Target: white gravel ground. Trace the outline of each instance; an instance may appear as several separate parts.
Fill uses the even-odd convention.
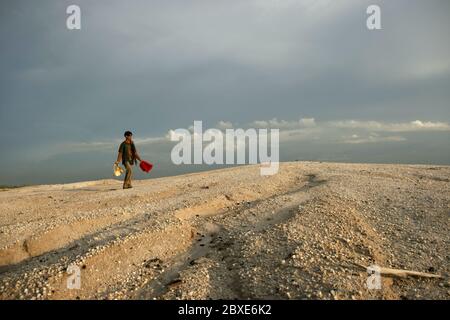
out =
[[[133,189],[122,190],[120,180],[106,180],[60,185],[33,186],[0,191],[0,299],[432,299],[450,299],[449,270],[450,166],[349,164],[306,162],[281,163],[279,174],[269,177],[259,176],[259,166],[245,166],[166,178],[136,181]],[[381,290],[369,290],[366,286],[367,273],[363,266],[373,265],[405,269],[442,275],[442,279],[402,278],[383,277]],[[80,267],[81,289],[67,289],[67,269],[71,263]]]

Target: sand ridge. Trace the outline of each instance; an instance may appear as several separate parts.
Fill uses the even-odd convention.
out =
[[[29,186],[0,192],[0,299],[9,299],[313,299],[450,299],[449,277],[450,167],[446,166],[290,162],[281,164],[279,174],[267,177],[259,175],[259,165],[244,166],[165,178],[136,181],[134,189],[122,190],[120,181],[112,179],[61,185]],[[444,279],[402,279],[383,277],[383,290],[368,290],[366,286],[367,273],[358,266],[367,266],[374,263],[386,267],[399,268],[442,274]],[[81,289],[68,289],[66,268],[71,264],[79,265],[81,272]]]

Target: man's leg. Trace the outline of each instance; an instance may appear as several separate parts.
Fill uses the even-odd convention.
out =
[[[130,188],[132,187],[131,183],[132,175],[132,166],[128,163],[130,162],[126,162],[125,164],[126,172],[123,186],[124,190],[126,188]]]

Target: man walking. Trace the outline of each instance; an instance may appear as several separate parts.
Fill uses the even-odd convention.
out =
[[[123,185],[123,189],[132,188],[131,182],[132,176],[132,166],[137,163],[136,159],[137,160],[141,161],[141,159],[137,152],[136,148],[132,140],[132,134],[129,130],[124,133],[125,140],[121,144],[118,151],[118,156],[115,164],[118,164],[121,160],[126,169],[126,172]]]

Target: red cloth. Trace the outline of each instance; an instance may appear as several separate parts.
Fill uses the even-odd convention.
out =
[[[140,165],[139,165],[142,170],[146,172],[150,172],[151,169],[152,171],[153,166],[154,165],[146,161],[142,160],[141,162],[140,160]]]

